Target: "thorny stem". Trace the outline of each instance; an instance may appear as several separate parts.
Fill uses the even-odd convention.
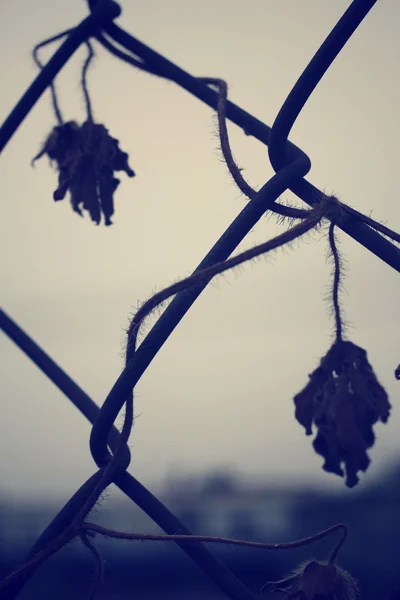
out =
[[[302,539],[290,542],[273,543],[263,542],[255,542],[244,540],[213,536],[184,535],[180,534],[171,535],[155,534],[130,533],[117,531],[95,524],[85,522],[82,527],[86,531],[97,533],[106,537],[135,541],[154,541],[196,543],[194,542],[211,543],[217,543],[263,549],[272,550],[281,550],[297,548],[303,546],[308,545],[325,537],[341,529],[342,533],[340,540],[330,554],[329,561],[333,563],[337,555],[347,536],[347,526],[342,523],[337,524],[315,534]]]
[[[225,162],[234,181],[242,193],[250,199],[256,194],[256,190],[251,187],[241,174],[241,170],[237,165],[235,161],[231,150],[227,125],[226,109],[228,100],[228,86],[225,80],[214,78],[199,77],[198,79],[204,83],[213,86],[217,88],[219,93],[217,105],[218,126],[221,149]],[[384,225],[365,215],[347,205],[341,203],[341,206],[345,212],[363,221],[371,227],[387,236],[392,240],[400,243],[400,235]],[[275,202],[270,210],[283,216],[299,219],[300,218],[305,218],[310,214],[310,210],[301,209],[291,206],[284,206]]]
[[[203,83],[217,87],[219,93],[217,107],[218,124],[221,149],[226,163],[230,173],[237,186],[245,196],[246,196],[250,199],[257,193],[247,182],[243,177],[240,170],[236,164],[230,147],[229,137],[227,128],[226,117],[226,109],[228,90],[227,84],[223,79],[205,78],[199,78]]]
[[[236,164],[230,146],[227,125],[226,109],[228,100],[228,85],[223,79],[199,77],[199,80],[208,85],[217,87],[219,94],[217,105],[218,124],[221,149],[228,169],[239,190],[250,199],[257,193],[242,176],[240,168]],[[361,220],[376,230],[379,231],[391,239],[400,243],[400,235],[384,225],[365,215],[347,205],[340,203],[341,206],[346,213]],[[305,209],[301,209],[291,206],[284,206],[276,202],[270,209],[273,212],[292,218],[305,218],[309,215],[310,211]]]
[[[332,292],[332,299],[333,303],[336,327],[336,340],[337,342],[342,340],[343,326],[342,322],[339,298],[339,294],[341,275],[341,267],[339,253],[337,249],[335,238],[335,223],[331,221],[329,228],[329,242],[331,251],[334,261],[334,274]]]
[[[128,335],[126,361],[128,362],[136,350],[136,345],[139,328],[142,322],[157,306],[165,301],[170,297],[184,290],[188,290],[199,284],[212,279],[216,275],[235,267],[262,254],[266,253],[290,242],[311,230],[319,223],[332,204],[338,202],[335,198],[325,196],[321,203],[315,208],[310,211],[309,217],[285,232],[268,241],[256,246],[222,262],[217,263],[182,280],[172,285],[157,293],[147,300],[137,312],[132,320],[128,329]]]
[[[257,194],[256,190],[251,187],[242,175],[240,170],[235,161],[231,150],[227,126],[226,105],[227,107],[228,88],[227,84],[223,79],[199,77],[198,79],[204,83],[213,86],[217,88],[219,93],[217,107],[218,126],[221,149],[225,162],[232,177],[237,186],[244,195],[251,199]],[[281,205],[275,202],[269,210],[293,218],[305,218],[310,215],[310,210],[299,209],[295,207]]]

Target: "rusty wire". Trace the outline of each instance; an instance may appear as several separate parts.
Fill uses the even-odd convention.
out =
[[[90,448],[98,469],[70,499],[41,535],[16,569],[0,583],[1,598],[12,600],[16,597],[42,562],[75,536],[80,536],[95,558],[100,579],[102,572],[101,559],[86,535],[89,526],[83,520],[105,487],[113,482],[157,523],[167,534],[175,535],[175,541],[221,589],[230,598],[236,600],[254,600],[254,594],[198,540],[188,544],[183,538],[192,534],[167,508],[127,471],[131,458],[126,443],[131,427],[133,391],[137,383],[155,356],[214,275],[228,267],[230,255],[268,209],[283,215],[291,213],[276,201],[285,190],[290,189],[314,210],[300,210],[296,216],[312,215],[315,221],[325,217],[394,269],[400,272],[400,249],[386,237],[399,242],[400,235],[341,203],[341,218],[335,222],[330,211],[321,212],[325,194],[305,179],[312,163],[305,153],[288,140],[291,129],[307,100],[333,61],[377,0],[354,0],[315,55],[291,91],[271,128],[225,98],[224,110],[227,118],[266,145],[275,174],[259,191],[248,189],[249,202],[211,249],[195,270],[193,276],[181,282],[181,288],[172,286],[168,295],[174,294],[173,300],[141,343],[136,347],[137,330],[147,312],[168,296],[156,295],[145,304],[134,319],[128,340],[126,365],[100,409],[66,374],[6,313],[0,310],[0,325],[5,332],[46,375],[53,381],[92,424]],[[90,15],[74,28],[50,39],[66,38],[19,101],[0,129],[0,151],[3,149],[46,89],[50,87],[54,104],[53,80],[78,48],[94,39],[115,56],[134,67],[172,81],[213,108],[221,107],[221,90],[212,89],[213,80],[203,80],[189,74],[132,36],[113,22],[121,11],[119,5],[110,0],[89,0]],[[126,409],[123,431],[119,434],[113,424],[125,403]],[[300,223],[298,231],[307,229],[307,217]]]

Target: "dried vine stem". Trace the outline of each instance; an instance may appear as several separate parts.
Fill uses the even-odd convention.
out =
[[[95,560],[95,569],[94,580],[89,591],[88,595],[86,600],[93,600],[95,596],[104,577],[105,566],[99,552],[89,539],[86,531],[81,528],[79,535],[82,542],[91,552]]]
[[[128,336],[127,340],[126,361],[128,362],[136,350],[137,339],[140,326],[144,319],[160,304],[179,292],[192,288],[201,283],[210,280],[217,275],[256,257],[289,243],[317,226],[324,216],[332,216],[337,209],[337,198],[325,196],[321,203],[311,211],[307,218],[283,233],[268,241],[247,250],[238,255],[196,273],[172,285],[157,293],[144,303],[134,316],[127,331]]]
[[[199,81],[217,88],[219,93],[217,109],[219,134],[221,149],[230,174],[241,192],[250,199],[254,196],[256,192],[243,177],[235,162],[230,146],[226,120],[226,109],[228,93],[227,83],[223,79],[199,77]],[[126,54],[111,43],[104,35],[99,33],[96,37],[100,43],[114,55],[139,69],[160,77],[168,78],[162,73],[152,68],[139,58]],[[344,211],[357,219],[361,220],[375,230],[380,232],[392,240],[400,244],[400,234],[349,206],[342,203]],[[306,209],[300,209],[290,205],[284,206],[276,201],[270,210],[284,218],[297,219],[306,218],[311,212]],[[86,79],[87,69],[95,53],[88,39],[86,43],[89,51],[88,57],[84,64],[82,71],[82,87],[85,99],[88,119],[92,120],[92,114],[90,98],[87,89]],[[33,50],[32,54],[36,64],[41,70],[44,66],[39,59],[38,54],[39,49],[70,34],[74,29],[68,29],[37,44]],[[53,110],[60,126],[64,123],[61,111],[59,107],[55,85],[51,82],[50,87]]]
[[[39,50],[43,47],[47,45],[65,37],[71,33],[73,29],[68,29],[56,35],[41,42],[35,46],[32,52],[33,59],[41,71],[43,69],[43,65],[39,58]],[[50,84],[50,89],[52,101],[52,105],[55,116],[57,121],[59,125],[63,125],[64,122],[58,101],[57,94],[55,87],[54,80],[52,80]]]
[[[87,40],[86,44],[88,51],[88,55],[83,65],[82,69],[81,80],[81,84],[85,100],[87,116],[87,121],[93,121],[92,109],[90,96],[88,91],[87,82],[87,76],[88,70],[92,61],[94,57],[94,52],[93,47],[89,40]]]
[[[234,181],[242,193],[250,199],[256,194],[256,190],[251,187],[241,174],[241,170],[237,165],[235,161],[231,150],[227,125],[226,109],[228,98],[228,86],[225,80],[214,78],[210,78],[200,77],[199,80],[208,85],[216,87],[219,93],[217,106],[218,126],[221,149],[225,162]],[[345,204],[340,203],[344,211],[351,216],[361,220],[368,225],[394,241],[400,243],[400,235],[381,223]],[[275,202],[270,210],[280,215],[284,218],[299,219],[305,218],[310,214],[310,210],[304,209],[300,209],[290,205],[286,206]]]
[[[84,96],[87,115],[87,120],[93,120],[91,102],[87,86],[87,72],[91,62],[94,57],[94,51],[91,43],[88,38],[86,41],[86,45],[88,50],[88,55],[82,67],[81,84]],[[33,59],[41,71],[43,69],[43,65],[39,58],[39,50],[43,47],[67,36],[74,30],[72,29],[68,29],[37,44],[34,48],[32,52]],[[49,85],[51,93],[53,110],[57,121],[59,125],[64,125],[64,120],[59,105],[54,82],[53,80]]]
[[[196,542],[209,543],[218,543],[253,548],[272,550],[279,550],[292,549],[311,544],[337,531],[341,531],[341,537],[330,554],[329,561],[334,562],[339,551],[347,537],[347,526],[341,523],[337,524],[315,534],[295,541],[278,543],[255,542],[222,537],[210,536],[186,535],[177,534],[172,535],[132,533],[116,531],[93,523],[89,523],[85,522],[82,526],[83,530],[93,533],[97,533],[106,537],[135,541],[152,541],[196,543]]]
[[[331,254],[334,262],[333,282],[332,289],[332,301],[335,319],[336,343],[342,341],[343,329],[343,324],[339,299],[339,292],[341,283],[342,265],[335,238],[335,223],[331,221],[329,228],[329,232],[328,236]]]
[[[218,89],[218,98],[217,111],[219,135],[221,148],[225,162],[234,181],[242,193],[250,199],[254,197],[256,192],[247,182],[243,177],[239,168],[234,160],[230,145],[226,119],[226,110],[228,91],[227,83],[223,79],[205,78],[199,78],[199,80],[208,85],[212,85]]]
[[[216,87],[218,91],[217,115],[218,119],[218,127],[221,149],[225,162],[232,177],[237,186],[244,195],[251,199],[257,194],[256,190],[251,187],[241,174],[241,170],[237,165],[234,159],[230,145],[227,124],[226,110],[228,94],[228,87],[226,82],[221,79],[200,77],[199,80],[208,85]],[[270,210],[283,216],[300,219],[308,217],[311,211],[290,206],[284,206],[276,202],[270,207]]]

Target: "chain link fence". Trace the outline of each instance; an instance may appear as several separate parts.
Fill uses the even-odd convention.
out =
[[[370,0],[354,0],[301,75],[280,110],[271,128],[227,99],[227,85],[223,80],[194,77],[132,36],[114,22],[122,10],[114,1],[89,0],[90,15],[77,26],[40,43],[33,52],[40,72],[3,124],[0,131],[0,150],[4,148],[46,89],[50,88],[57,124],[36,159],[46,155],[57,164],[59,179],[53,200],[62,200],[69,191],[73,210],[81,214],[86,210],[94,222],[110,225],[114,209],[114,193],[120,183],[114,174],[122,170],[132,178],[135,174],[128,164],[128,157],[104,126],[94,122],[86,79],[93,53],[93,40],[129,66],[173,82],[217,111],[220,142],[224,159],[235,182],[249,200],[243,209],[190,276],[157,293],[141,306],[133,318],[127,333],[126,364],[101,408],[2,310],[0,314],[1,328],[83,414],[91,422],[90,450],[98,469],[79,489],[48,526],[18,566],[0,582],[0,597],[9,600],[16,597],[42,563],[77,536],[95,557],[96,578],[88,596],[94,598],[104,573],[104,565],[93,538],[97,535],[136,540],[151,539],[175,542],[232,600],[249,600],[255,596],[213,553],[205,543],[227,543],[267,549],[283,549],[309,544],[331,533],[342,532],[327,561],[310,561],[288,580],[267,585],[262,591],[282,590],[288,597],[350,599],[359,597],[352,577],[336,565],[337,554],[346,537],[347,526],[339,524],[302,540],[281,544],[261,543],[193,535],[177,517],[128,472],[130,453],[127,445],[133,421],[133,390],[155,356],[207,285],[216,275],[292,241],[324,223],[329,223],[329,242],[333,267],[332,298],[336,338],[307,385],[295,398],[296,417],[310,435],[314,426],[318,429],[313,448],[325,458],[324,469],[345,477],[350,488],[357,483],[357,472],[367,470],[369,461],[366,451],[375,442],[372,427],[378,420],[386,422],[390,411],[389,399],[374,374],[365,351],[344,338],[340,302],[341,261],[334,234],[340,229],[394,269],[400,271],[399,234],[324,193],[306,179],[311,166],[310,157],[287,139],[296,119],[321,78],[375,3]],[[108,530],[85,520],[102,492],[111,483],[117,485],[133,502],[147,513],[167,535],[131,534]],[[226,123],[227,119],[266,145],[275,174],[259,191],[253,190],[244,179],[232,156]],[[88,56],[82,70],[82,88],[86,102],[87,120],[82,125],[63,121],[53,81],[81,44],[87,44]],[[275,238],[231,258],[232,253],[266,211],[276,213],[283,224],[288,220],[291,226]],[[137,344],[140,325],[156,307],[173,298],[141,343]],[[311,208],[301,209],[279,203],[278,198],[289,189]],[[39,48],[58,40],[64,40],[45,66],[39,59]],[[120,433],[114,425],[117,416],[125,406],[124,424]]]

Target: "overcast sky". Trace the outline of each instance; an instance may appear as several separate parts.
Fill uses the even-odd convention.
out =
[[[112,227],[97,226],[72,212],[68,199],[56,204],[51,200],[58,178],[45,157],[31,169],[30,162],[55,124],[48,92],[40,100],[1,156],[1,278],[4,309],[101,405],[123,366],[124,330],[135,307],[154,292],[191,272],[247,201],[235,187],[219,157],[214,112],[175,85],[121,64],[96,45],[97,55],[88,79],[96,121],[105,125],[128,154],[137,176],[132,180],[121,174]],[[172,474],[227,469],[268,480],[280,477],[346,490],[343,479],[324,473],[303,429],[294,419],[293,399],[332,342],[333,325],[326,296],[331,268],[326,263],[326,239],[320,234],[222,277],[208,287],[154,360],[137,386],[135,410],[137,417],[131,441],[132,455],[131,472],[153,490]],[[226,78],[231,99],[270,125],[299,75],[350,2],[343,0],[264,0],[140,1],[124,3],[120,25],[194,75]],[[397,0],[382,0],[376,4],[315,91],[294,127],[290,138],[311,156],[310,182],[399,231],[398,156],[400,88],[398,79],[400,6]],[[96,469],[88,449],[89,423],[11,341],[1,336],[2,399],[0,409],[0,494],[68,496]],[[399,335],[400,290],[397,273],[341,232],[340,246],[348,265],[343,303],[349,323],[348,338],[365,348],[379,379],[389,393],[393,408],[389,424],[376,426],[377,443],[370,453],[373,461],[360,486],[399,457],[400,385],[392,375],[400,360]],[[29,53],[37,42],[75,24],[87,15],[85,1],[15,0],[0,8],[1,119],[5,117],[38,72]],[[234,154],[250,183],[259,188],[273,174],[265,147],[232,124],[230,131]],[[85,50],[79,50],[57,80],[60,103],[65,119],[82,121],[86,118],[79,80]],[[263,218],[241,245],[242,250],[270,238],[280,230],[273,220]]]

